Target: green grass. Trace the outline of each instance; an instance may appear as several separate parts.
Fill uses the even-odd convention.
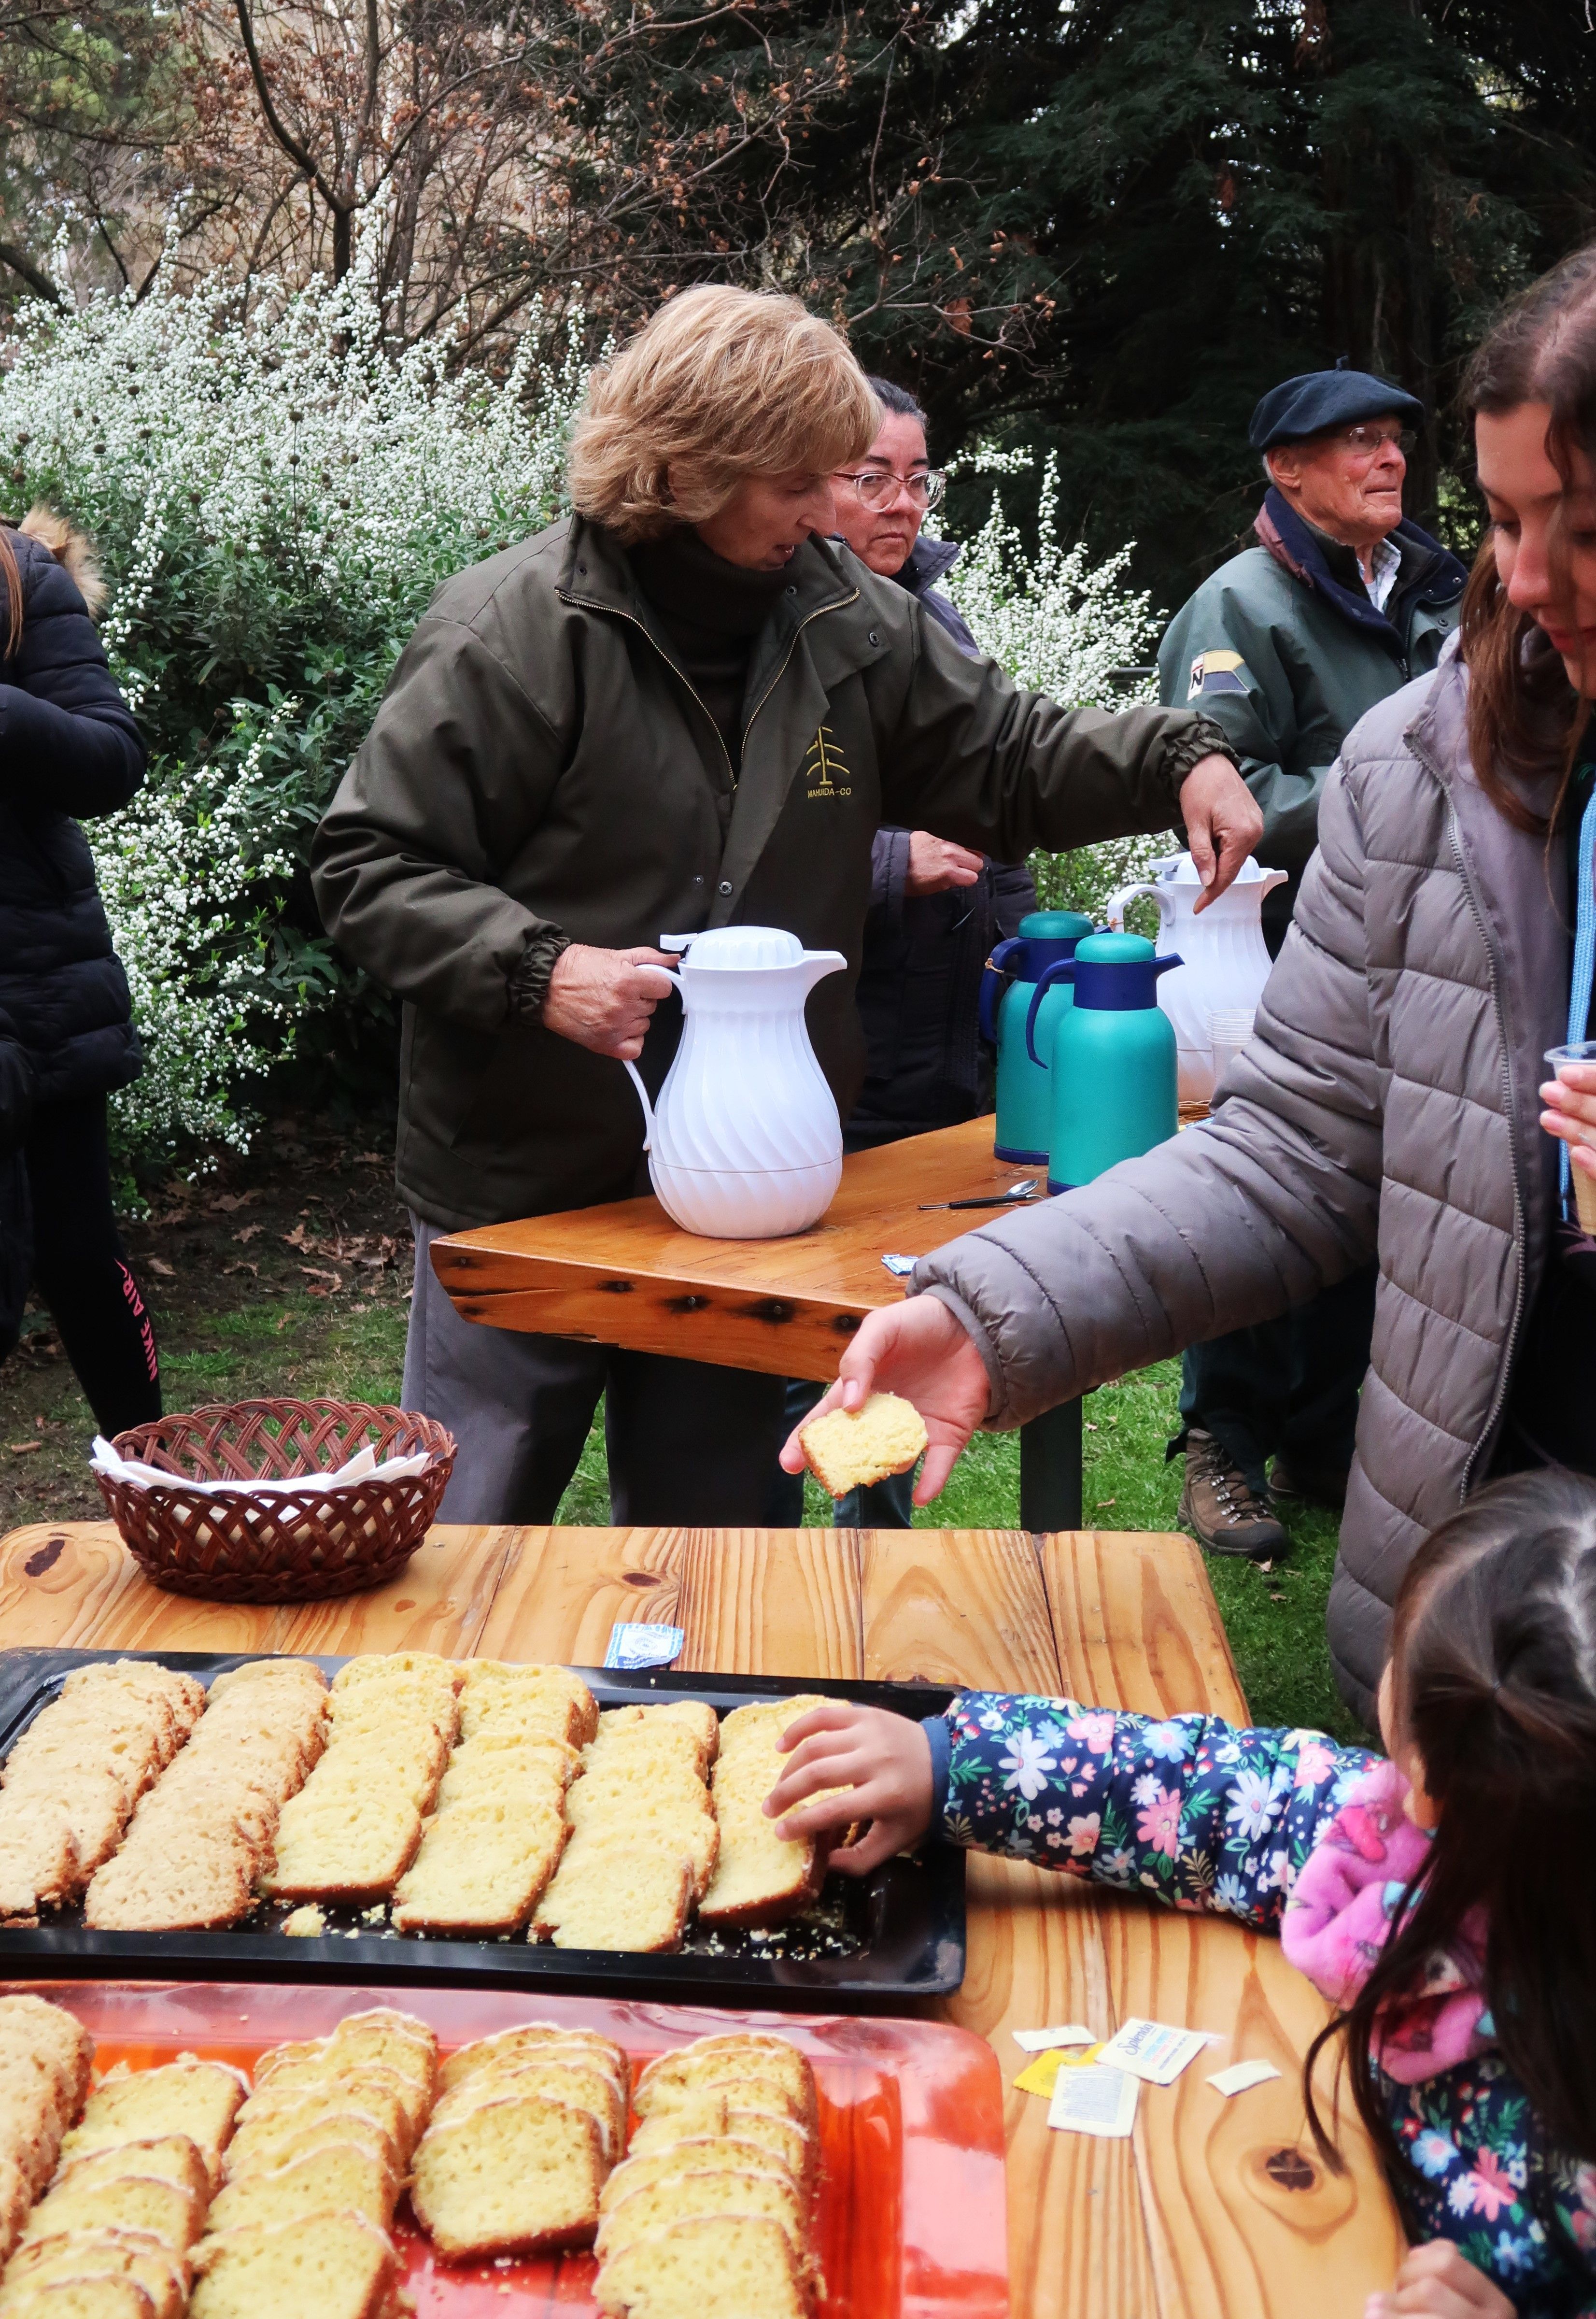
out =
[[[409,1283],[409,1236],[383,1164],[374,1153],[350,1153],[336,1135],[302,1125],[299,1142],[279,1127],[273,1150],[195,1187],[168,1186],[155,1214],[130,1232],[130,1246],[157,1319],[169,1409],[270,1393],[389,1402],[399,1400]],[[1330,1683],[1322,1623],[1336,1548],[1333,1516],[1302,1509],[1285,1516],[1292,1550],[1271,1569],[1211,1557],[1208,1571],[1255,1721],[1322,1728],[1343,1738],[1361,1737]],[[0,1368],[0,1530],[30,1521],[101,1518],[104,1511],[85,1466],[92,1421],[43,1313],[32,1315],[21,1354]],[[1178,1365],[1170,1362],[1090,1395],[1085,1408],[1084,1518],[1104,1530],[1176,1529],[1181,1467],[1165,1461],[1165,1445],[1176,1429]],[[1019,1519],[1019,1437],[978,1435],[936,1502],[915,1512],[916,1527],[1013,1529]],[[565,1523],[601,1526],[609,1520],[601,1421],[595,1423],[558,1513]],[[832,1521],[832,1502],[807,1476],[804,1520],[817,1528]],[[337,1277],[338,1287],[319,1295],[305,1284]]]

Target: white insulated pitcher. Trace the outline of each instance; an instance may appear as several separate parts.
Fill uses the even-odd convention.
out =
[[[643,1102],[651,1181],[663,1207],[684,1231],[708,1238],[780,1238],[804,1230],[825,1214],[840,1182],[843,1151],[838,1107],[816,1058],[804,1018],[807,994],[822,978],[846,966],[844,955],[834,951],[807,952],[789,932],[735,925],[686,936],[661,936],[660,948],[685,954],[672,979],[681,996],[685,1017],[682,1037],[655,1105],[634,1064],[625,1063]]]
[[[1204,890],[1189,851],[1152,862],[1150,882],[1132,885],[1113,895],[1105,907],[1109,926],[1123,931],[1125,907],[1135,898],[1149,897],[1159,915],[1159,950],[1177,952],[1184,964],[1160,979],[1158,1002],[1172,1020],[1177,1038],[1178,1101],[1207,1103],[1215,1086],[1211,1016],[1242,1010],[1254,1015],[1272,965],[1260,924],[1263,897],[1287,881],[1287,872],[1265,869],[1250,856],[1227,891],[1198,915],[1195,907]]]

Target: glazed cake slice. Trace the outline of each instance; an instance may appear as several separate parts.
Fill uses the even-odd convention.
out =
[[[440,2254],[450,2258],[483,2257],[575,2249],[591,2244],[598,2224],[600,2194],[607,2170],[598,2124],[591,2112],[527,2092],[482,2102],[450,2122],[432,2125],[418,2150],[410,2187],[411,2207]]]

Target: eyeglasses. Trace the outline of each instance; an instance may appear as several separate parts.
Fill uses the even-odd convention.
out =
[[[945,471],[925,469],[906,478],[890,470],[838,471],[836,478],[852,483],[864,505],[879,512],[889,506],[905,492],[920,509],[926,511],[937,506],[942,499],[947,481]]]
[[[1367,422],[1354,424],[1336,431],[1330,438],[1359,459],[1371,462],[1386,447],[1394,447],[1406,457],[1411,455],[1417,441],[1417,433],[1411,429],[1387,429]]]

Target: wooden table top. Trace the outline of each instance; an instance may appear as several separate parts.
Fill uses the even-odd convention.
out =
[[[920,1204],[1000,1191],[1038,1171],[995,1160],[992,1118],[988,1116],[844,1159],[840,1190],[825,1217],[808,1232],[775,1241],[717,1241],[681,1232],[652,1196],[441,1236],[431,1249],[435,1270],[464,1317],[503,1327],[591,1340],[780,1375],[832,1380],[843,1346],[869,1311],[901,1300],[905,1286],[880,1262],[884,1253],[922,1255],[1001,1211],[923,1209]]]
[[[685,1629],[684,1667],[782,1675],[928,1681],[1059,1695],[1163,1714],[1202,1708],[1242,1721],[1248,1713],[1196,1547],[1181,1535],[1087,1533],[1035,1539],[1023,1531],[778,1532],[529,1528],[438,1528],[397,1581],[372,1594],[305,1607],[212,1606],[158,1593],[138,1572],[110,1524],[35,1525],[0,1539],[0,1634],[8,1645],[343,1653],[403,1649],[598,1665],[615,1620],[663,1621]],[[1357,2317],[1370,2289],[1389,2284],[1403,2250],[1400,2224],[1371,2152],[1355,2129],[1345,2128],[1346,2175],[1329,2176],[1309,2140],[1299,2089],[1300,2060],[1327,2013],[1274,1940],[1016,1863],[970,1856],[969,1970],[962,1990],[933,2010],[991,2040],[1010,2083],[1025,2061],[1008,2030],[1078,2019],[1106,2034],[1132,2013],[1222,2033],[1171,2089],[1143,2088],[1132,2140],[1104,2143],[1047,2129],[1045,2101],[1011,2090],[1006,2098],[1011,2294],[1015,2319],[1301,2319],[1305,2311]],[[1255,2055],[1274,2060],[1283,2077],[1227,2102],[1204,2082],[1211,2069]]]

